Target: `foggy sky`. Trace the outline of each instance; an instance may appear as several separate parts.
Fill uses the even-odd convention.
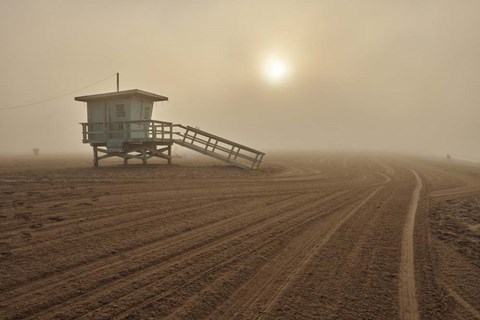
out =
[[[451,153],[460,157],[480,159],[480,0],[423,0],[389,1],[385,0],[251,1],[134,1],[0,0],[0,108],[42,100],[81,88],[116,72],[120,72],[120,89],[139,89],[167,96],[171,101],[156,105],[153,118],[194,126],[263,151],[280,150],[319,150],[334,149],[379,150],[442,154]],[[106,81],[92,87],[56,100],[20,109],[0,111],[0,155],[13,152],[30,153],[33,147],[39,147],[42,153],[62,153],[91,152],[90,147],[81,143],[81,122],[86,121],[86,106],[72,99],[76,96],[115,91],[115,77]],[[262,74],[264,59],[271,54],[283,57],[291,67],[290,77],[283,82],[272,84]]]

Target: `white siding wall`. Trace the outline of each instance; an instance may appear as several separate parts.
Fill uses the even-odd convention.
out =
[[[132,121],[136,121],[141,120],[141,109],[142,105],[141,100],[135,98],[133,99],[132,99],[130,111],[130,118]]]
[[[88,122],[104,122],[105,120],[105,102],[103,101],[96,101],[94,102],[89,102],[87,105],[87,110]]]
[[[105,101],[97,101],[93,102],[87,102],[87,122],[92,123],[100,122],[102,123],[106,121],[106,112],[105,114],[106,108]],[[105,138],[103,133],[91,133],[88,138],[92,142],[104,142]],[[88,131],[91,132],[103,132],[103,124],[95,124],[89,126]]]
[[[129,121],[136,121],[151,120],[153,106],[153,102],[139,99],[140,98],[125,98],[112,100],[88,102],[87,108],[88,122],[107,122],[107,130],[111,132],[106,136],[102,133],[93,133],[89,135],[90,142],[107,142],[108,147],[116,148],[121,146],[125,136],[124,133],[125,126],[122,122]],[[131,133],[130,138],[135,139],[142,139],[148,137],[146,131],[148,124],[130,124]],[[89,131],[103,131],[103,124],[90,125]]]
[[[141,117],[142,113],[142,101],[139,99],[134,98],[131,105],[130,112],[130,116],[132,121],[136,121],[143,120]],[[131,131],[131,138],[134,139],[140,139],[148,137],[145,131],[148,127],[148,126],[141,124],[132,124],[130,125]]]

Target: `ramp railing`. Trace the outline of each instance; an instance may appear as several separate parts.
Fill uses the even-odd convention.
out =
[[[178,139],[174,139],[174,143],[217,159],[245,169],[257,169],[259,166],[265,154],[259,151],[237,143],[209,133],[193,127],[176,124],[172,126],[181,129],[173,133],[180,138]]]

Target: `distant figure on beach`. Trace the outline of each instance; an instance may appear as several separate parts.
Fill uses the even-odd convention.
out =
[[[449,162],[451,159],[451,155],[449,154],[447,154],[446,157]]]
[[[35,156],[38,156],[39,154],[39,148],[33,148],[33,152]]]

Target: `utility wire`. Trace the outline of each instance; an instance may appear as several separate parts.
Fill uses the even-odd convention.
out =
[[[114,73],[105,78],[104,78],[93,83],[78,89],[53,97],[43,100],[21,105],[12,106],[0,108],[0,112],[2,111],[14,109],[23,108],[47,102],[66,96],[77,92],[93,86],[110,78],[116,75],[116,73]]]

